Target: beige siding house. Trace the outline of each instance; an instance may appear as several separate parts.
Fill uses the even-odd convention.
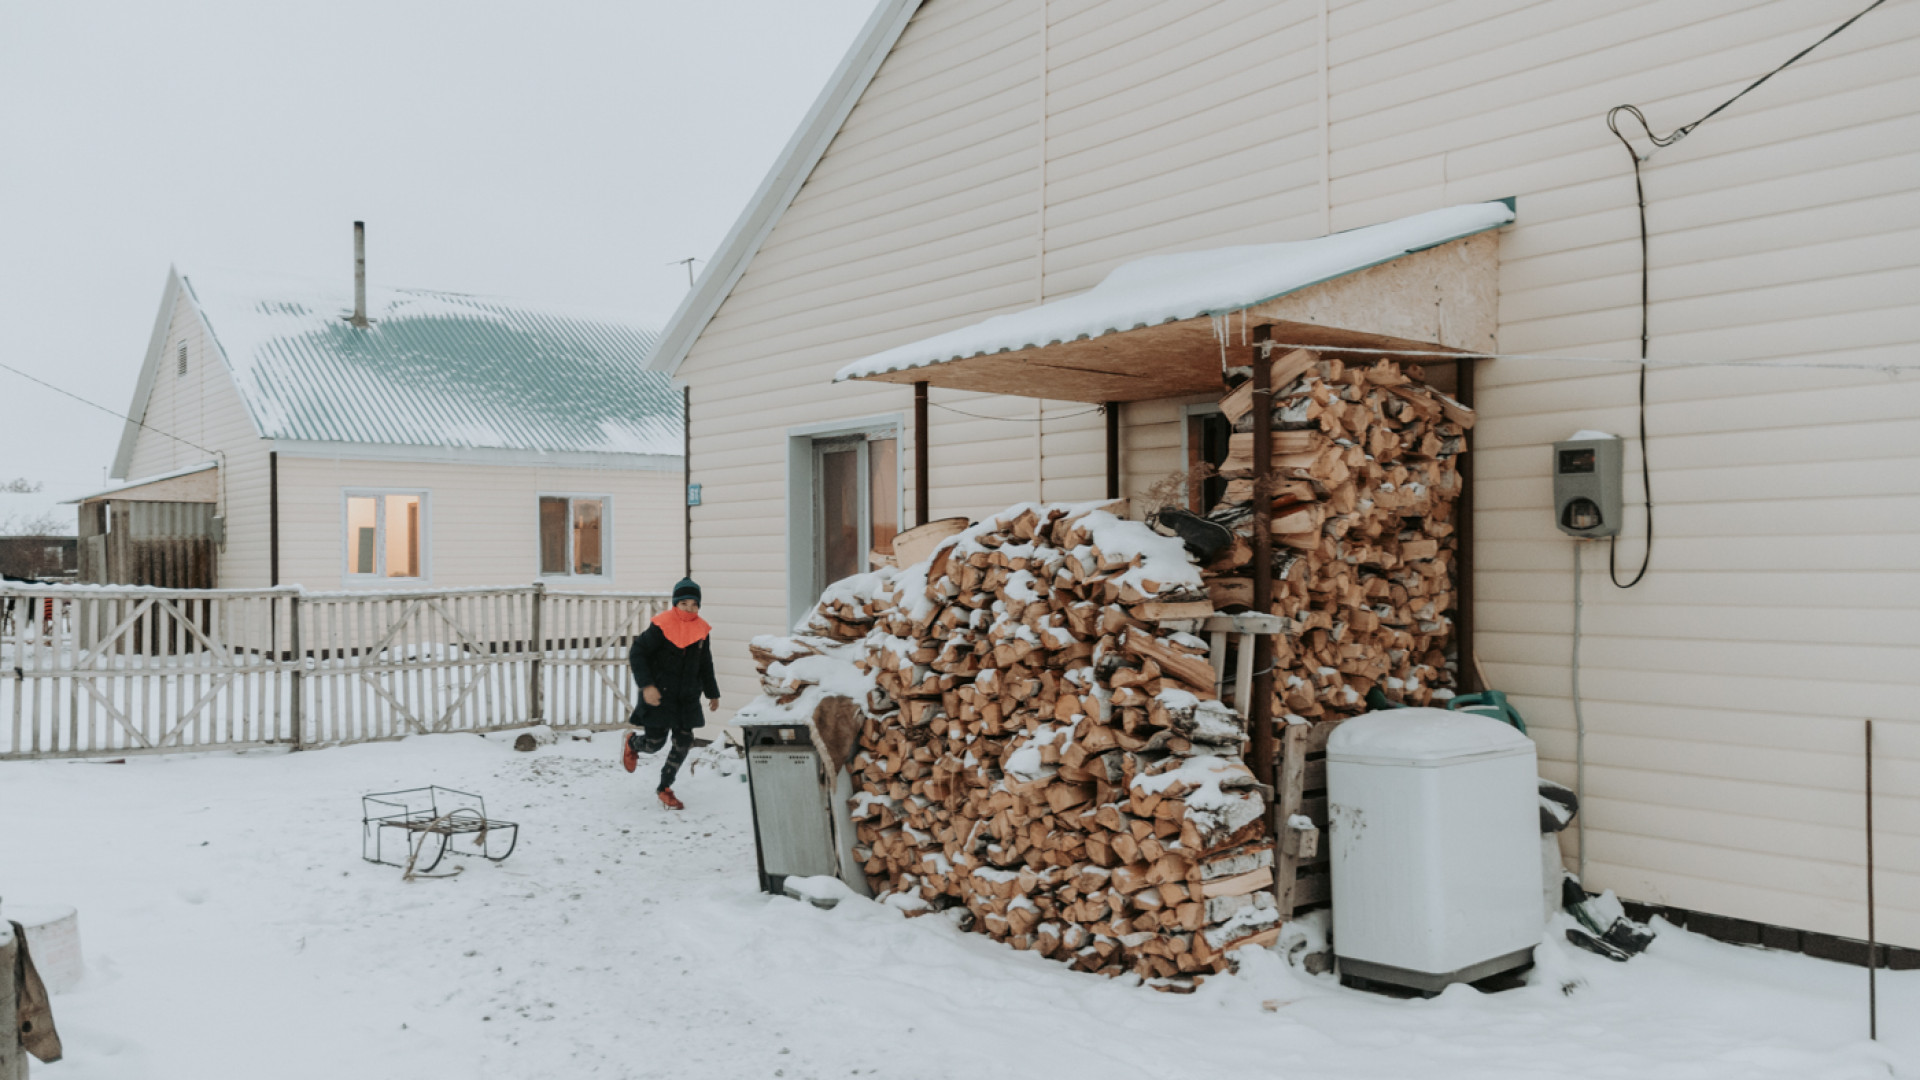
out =
[[[650,363],[691,386],[693,573],[704,580],[732,704],[755,692],[745,639],[784,627],[821,581],[829,526],[871,541],[926,514],[979,516],[1018,500],[1098,498],[1104,481],[1102,417],[1083,403],[930,390],[928,507],[915,507],[910,386],[832,380],[842,366],[872,354],[1090,289],[1117,266],[1143,256],[1317,237],[1450,206],[1517,196],[1516,222],[1481,239],[1492,268],[1483,340],[1404,289],[1395,304],[1409,338],[1502,355],[1475,362],[1473,648],[1491,683],[1514,694],[1553,778],[1575,782],[1576,716],[1571,693],[1576,557],[1582,570],[1581,706],[1585,735],[1583,843],[1588,884],[1639,901],[1846,938],[1866,936],[1862,719],[1877,718],[1880,940],[1920,945],[1920,375],[1920,5],[1885,5],[1646,164],[1651,346],[1645,412],[1656,533],[1646,578],[1629,590],[1608,583],[1609,550],[1562,536],[1552,522],[1549,444],[1586,428],[1627,436],[1628,519],[1614,563],[1628,582],[1646,552],[1639,496],[1640,246],[1632,164],[1603,119],[1612,105],[1638,103],[1662,132],[1701,115],[1856,11],[1853,0],[1766,4],[1295,0],[1228,0],[1202,5],[1126,0],[885,0],[661,340]],[[1130,402],[1121,408],[1121,487],[1132,494],[1186,465],[1184,426],[1199,398]],[[866,489],[861,513],[823,507],[821,491]],[[1338,281],[1282,301],[1310,311]]]
[[[82,503],[84,508],[114,500],[211,503],[216,526],[218,586],[300,585],[312,589],[496,586],[544,581],[570,590],[665,591],[684,569],[681,401],[665,375],[640,368],[654,334],[624,319],[423,290],[371,290],[366,327],[352,326],[352,291],[305,281],[171,274],[112,473],[127,484]]]

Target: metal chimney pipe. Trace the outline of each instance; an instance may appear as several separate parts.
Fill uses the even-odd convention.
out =
[[[363,221],[354,221],[354,268],[355,278],[354,301],[354,312],[350,322],[354,327],[365,328],[369,325],[366,313],[365,228]]]

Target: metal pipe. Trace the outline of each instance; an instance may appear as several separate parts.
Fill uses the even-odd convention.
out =
[[[366,311],[365,232],[364,221],[354,221],[354,265],[355,271],[354,312],[350,321],[353,326],[364,329],[369,326]]]
[[[269,546],[270,578],[269,585],[277,587],[280,583],[280,542],[277,455],[277,451],[269,451]]]
[[[1877,969],[1879,961],[1875,916],[1873,826],[1872,761],[1873,754],[1872,735],[1872,719],[1865,720],[1865,804],[1868,950],[1870,1039],[1877,1041]]]
[[[926,525],[930,520],[929,497],[929,401],[928,396],[929,382],[917,380],[914,384],[914,457],[915,479],[915,525]]]
[[[683,492],[683,523],[684,577],[692,578],[691,554],[692,550],[691,527],[692,501],[690,497],[692,480],[691,459],[691,395],[690,384],[683,387],[683,485],[687,490]]]

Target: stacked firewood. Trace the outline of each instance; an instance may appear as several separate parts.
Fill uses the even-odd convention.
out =
[[[826,653],[866,628],[859,666],[870,678],[863,729],[850,765],[855,782],[856,852],[878,897],[912,912],[952,909],[977,931],[1090,971],[1138,974],[1175,988],[1226,966],[1228,949],[1272,940],[1278,918],[1272,906],[1273,856],[1262,790],[1240,756],[1246,739],[1243,718],[1217,700],[1204,641],[1160,624],[1210,613],[1200,576],[1180,544],[1098,509],[1028,506],[968,529],[918,567],[850,579],[831,588],[803,626]],[[788,668],[808,646],[805,638],[763,639],[756,651],[769,694],[795,692]]]
[[[1445,652],[1451,632],[1455,539],[1454,500],[1462,488],[1455,462],[1474,419],[1471,410],[1419,381],[1420,371],[1385,360],[1363,367],[1297,349],[1271,361],[1274,401],[1270,490],[1273,555],[1273,613],[1290,619],[1290,632],[1275,638],[1276,714],[1312,719],[1342,717],[1367,711],[1368,692],[1377,687],[1394,702],[1425,706],[1451,683]],[[1247,610],[1252,602],[1251,558],[1253,405],[1250,381],[1243,383],[1219,403],[1236,430],[1220,474],[1229,479],[1224,496],[1207,516],[1237,532],[1231,548],[1206,567],[1208,594],[1220,611]]]
[[[793,636],[754,641],[767,708],[811,709],[828,694],[854,696],[860,731],[844,763],[854,779],[855,851],[877,896],[911,913],[946,910],[977,931],[1090,971],[1135,974],[1174,989],[1228,965],[1228,950],[1276,938],[1275,869],[1291,878],[1303,855],[1295,843],[1278,860],[1266,810],[1278,804],[1294,831],[1323,826],[1297,790],[1271,792],[1245,763],[1246,715],[1216,700],[1216,669],[1239,658],[1209,655],[1199,619],[1252,607],[1252,391],[1245,381],[1220,401],[1235,430],[1222,472],[1227,489],[1206,516],[1226,530],[1225,548],[1199,568],[1179,539],[1092,507],[1019,506],[943,541],[926,563],[851,577],[830,587]],[[1457,468],[1473,413],[1390,360],[1362,367],[1300,349],[1271,360],[1274,399],[1271,471],[1272,613],[1288,621],[1273,641],[1276,722],[1332,721],[1366,711],[1371,690],[1397,703],[1424,705],[1447,693]]]

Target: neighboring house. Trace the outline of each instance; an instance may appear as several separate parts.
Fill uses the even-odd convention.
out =
[[[787,626],[823,580],[856,567],[897,528],[927,517],[980,516],[1022,499],[1095,499],[1106,493],[1103,419],[1056,366],[1060,402],[985,394],[1070,346],[995,335],[981,320],[1084,294],[1118,266],[1143,257],[1296,240],[1518,196],[1513,224],[1333,280],[1295,279],[1287,296],[1250,295],[1224,318],[1236,349],[1248,316],[1332,335],[1592,359],[1467,361],[1480,422],[1473,434],[1471,597],[1459,615],[1491,683],[1515,695],[1552,777],[1575,782],[1576,713],[1570,696],[1575,557],[1583,566],[1586,882],[1633,900],[1852,939],[1866,936],[1861,718],[1878,717],[1882,770],[1920,770],[1920,572],[1914,458],[1920,443],[1920,308],[1919,92],[1920,7],[1887,5],[1644,165],[1650,208],[1652,370],[1645,383],[1657,535],[1647,578],[1629,591],[1608,584],[1606,553],[1554,529],[1548,446],[1585,428],[1635,435],[1641,246],[1631,163],[1603,120],[1611,105],[1640,102],[1662,131],[1699,116],[1857,10],[1853,0],[1715,7],[1461,0],[1421,5],[1233,0],[1202,6],[1141,0],[885,0],[669,326],[649,363],[690,386],[693,565],[716,629],[724,692],[738,706],[757,690],[746,639]],[[1183,467],[1211,393],[1118,399],[1119,486],[1134,494]],[[1880,939],[1920,947],[1920,797],[1881,785]],[[916,434],[914,387],[834,379],[845,366],[891,349],[897,378],[929,384],[926,430]],[[1634,505],[1618,548],[1622,583],[1640,566],[1644,517]],[[1098,326],[1084,356],[1153,329]],[[1640,450],[1628,445],[1627,501],[1638,504]],[[1011,349],[997,374],[970,352]]]
[[[682,400],[664,375],[640,367],[654,335],[627,319],[450,293],[374,288],[357,327],[352,288],[264,276],[185,275],[171,271],[111,475],[130,483],[81,500],[82,547],[99,546],[84,579],[122,583],[251,587],[291,583],[315,589],[441,587],[547,583],[571,589],[666,590],[683,569]],[[188,545],[206,555],[165,559],[114,548],[116,534],[151,551]]]
[[[73,536],[47,535],[22,535],[18,536],[0,536],[0,577],[10,580],[31,581],[73,581],[77,572],[77,539]]]

